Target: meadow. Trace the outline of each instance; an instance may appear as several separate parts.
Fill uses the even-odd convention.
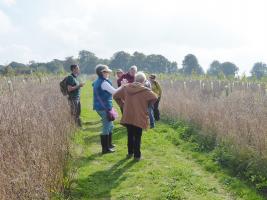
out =
[[[64,179],[64,169],[68,156],[70,141],[70,136],[74,131],[75,128],[69,113],[69,106],[65,97],[63,97],[59,90],[57,77],[17,77],[9,78],[0,78],[0,93],[0,151],[0,199],[6,200],[17,199],[50,199],[53,193],[61,191]]]
[[[62,77],[50,76],[0,77],[0,181],[0,199],[178,199],[244,199],[251,200],[266,199],[267,183],[267,164],[266,160],[267,142],[267,109],[266,88],[264,83],[220,80],[210,80],[168,77],[161,76],[160,81],[163,91],[163,97],[160,106],[162,117],[161,122],[157,123],[156,128],[145,131],[142,144],[144,159],[137,163],[131,160],[126,160],[126,130],[120,125],[118,119],[115,123],[114,141],[117,145],[116,153],[102,156],[100,152],[99,135],[101,128],[98,115],[92,110],[92,95],[91,80],[95,79],[91,76],[82,92],[82,111],[83,129],[76,129],[71,118],[67,99],[60,93],[58,84]]]

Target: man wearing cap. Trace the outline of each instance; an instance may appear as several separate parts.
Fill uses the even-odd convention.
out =
[[[117,80],[118,86],[119,88],[121,85],[122,81],[127,81],[129,83],[133,83],[134,81],[135,75],[137,72],[137,66],[134,65],[130,67],[129,72],[128,72],[124,74]]]
[[[158,98],[153,108],[155,120],[158,121],[160,120],[159,103],[161,99],[162,91],[160,84],[156,80],[156,76],[155,74],[151,74],[149,77],[149,80],[151,84],[152,90],[153,92],[157,94]]]

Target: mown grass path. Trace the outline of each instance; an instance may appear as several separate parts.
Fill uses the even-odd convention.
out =
[[[90,84],[83,89],[82,98],[82,117],[85,122],[83,129],[76,133],[73,139],[74,142],[72,150],[72,154],[73,158],[71,166],[72,170],[77,169],[77,175],[71,189],[71,199],[124,199],[128,200],[133,199],[157,199],[161,200],[166,199],[213,200],[220,199],[224,200],[229,199],[263,199],[252,190],[243,185],[238,184],[238,190],[228,187],[224,180],[219,175],[209,171],[193,158],[193,154],[185,150],[174,142],[179,141],[178,134],[179,130],[172,129],[168,124],[162,123],[157,123],[156,128],[143,133],[141,150],[143,158],[140,162],[136,162],[131,159],[126,160],[127,148],[127,136],[125,128],[116,123],[114,131],[114,142],[116,145],[116,152],[112,154],[101,155],[99,136],[101,124],[96,113],[92,111],[92,94]]]

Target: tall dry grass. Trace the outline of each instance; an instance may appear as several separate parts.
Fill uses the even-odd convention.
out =
[[[178,81],[162,80],[161,82],[164,94],[160,105],[162,114],[173,119],[177,118],[186,120],[194,123],[198,125],[204,130],[202,134],[216,134],[218,140],[226,140],[231,142],[239,150],[244,149],[249,149],[262,156],[266,156],[267,150],[267,99],[265,85],[237,82],[205,81]]]
[[[74,129],[74,123],[69,111],[68,101],[63,97],[59,90],[59,78],[49,78],[45,77],[33,78],[28,77],[27,79],[23,78],[1,78],[0,81],[0,173],[0,200],[31,199],[49,199],[52,192],[60,191],[63,177],[63,171],[69,146],[69,137]]]

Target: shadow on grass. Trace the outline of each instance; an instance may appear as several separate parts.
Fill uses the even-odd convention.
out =
[[[87,127],[83,129],[83,131],[87,131],[92,133],[96,132],[100,132],[102,128],[102,126],[93,126],[91,127]]]
[[[125,127],[117,127],[113,129],[113,138],[116,142],[116,140],[120,140],[122,138],[127,137],[127,131]]]
[[[75,160],[75,167],[80,168],[87,165],[92,161],[99,157],[103,156],[101,152],[96,152],[98,153],[95,153],[91,155],[88,157],[79,157],[79,158]]]
[[[90,145],[94,143],[99,143],[100,146],[100,135],[90,135],[92,136],[87,136],[83,138],[85,145]]]
[[[101,124],[101,120],[97,120],[99,121],[91,121],[83,122],[83,125],[96,125]]]
[[[125,128],[123,127],[117,127],[119,128],[114,128],[113,135],[113,141],[116,142],[116,141],[121,139],[122,138],[127,137],[127,132]],[[83,138],[85,145],[90,145],[94,143],[99,143],[100,146],[100,134],[94,134],[95,135],[86,136]],[[86,128],[88,129],[84,129],[83,131],[91,130],[94,128]],[[97,127],[98,129],[98,130],[102,127]],[[98,132],[100,133],[100,131]]]
[[[94,173],[83,179],[78,179],[76,183],[76,186],[72,192],[72,195],[73,199],[111,199],[111,190],[116,187],[127,178],[122,175],[137,162],[133,160],[128,161],[126,158],[119,161],[110,168],[106,170],[98,171]],[[100,156],[95,154],[90,159],[90,157],[86,160],[89,161],[94,159],[94,157]]]

